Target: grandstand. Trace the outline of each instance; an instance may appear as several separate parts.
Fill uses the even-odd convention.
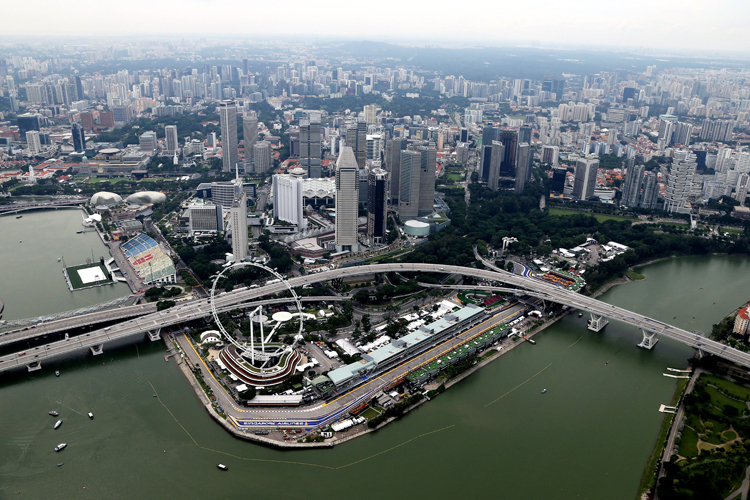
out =
[[[121,249],[138,275],[146,284],[153,283],[176,283],[176,272],[172,261],[169,256],[165,253],[154,239],[140,232],[134,237],[121,245]]]

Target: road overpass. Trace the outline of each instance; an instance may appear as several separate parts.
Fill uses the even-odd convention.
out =
[[[71,199],[67,200],[62,200],[43,203],[15,204],[0,205],[0,214],[8,214],[17,213],[23,211],[45,209],[76,208],[81,205],[86,203],[89,199]]]

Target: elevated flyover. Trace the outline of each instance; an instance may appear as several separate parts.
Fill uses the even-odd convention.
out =
[[[49,209],[70,208],[76,208],[81,205],[86,203],[89,199],[70,199],[68,200],[61,200],[42,203],[14,204],[0,205],[0,215],[5,214],[11,214],[31,210]]]
[[[378,273],[399,272],[429,272],[458,274],[496,283],[500,283],[528,290],[527,294],[588,311],[599,324],[607,320],[616,320],[641,328],[646,336],[656,334],[674,339],[697,348],[703,353],[709,353],[744,366],[750,366],[750,353],[746,353],[643,315],[572,292],[542,281],[505,272],[457,266],[417,263],[365,265],[328,271],[289,279],[289,284],[294,287],[348,277]],[[184,302],[172,308],[143,316],[136,319],[91,332],[87,335],[88,339],[81,339],[81,347],[95,347],[122,338],[145,334],[163,328],[209,316],[212,311],[207,298]],[[277,283],[258,288],[228,292],[215,298],[216,306],[224,311],[267,295],[283,293],[287,290],[285,283]],[[29,361],[28,354],[15,353],[0,358],[0,372],[27,365]],[[70,352],[57,342],[39,352],[45,359]]]

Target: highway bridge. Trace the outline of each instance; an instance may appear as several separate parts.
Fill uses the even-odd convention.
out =
[[[378,273],[399,272],[427,272],[457,274],[495,283],[500,283],[524,289],[530,295],[590,312],[592,316],[589,328],[597,332],[610,320],[616,320],[641,328],[650,345],[655,343],[655,335],[665,336],[699,349],[703,353],[709,353],[745,366],[750,366],[750,353],[745,353],[706,338],[659,321],[538,280],[501,271],[422,263],[365,265],[328,271],[289,279],[289,284],[295,287],[347,277]],[[157,338],[159,329],[210,316],[211,312],[207,298],[183,302],[172,308],[142,316],[135,319],[91,332],[75,342],[79,348],[92,348],[92,352],[99,351],[107,343],[128,337],[150,335]],[[69,353],[72,349],[70,341],[58,341],[38,349],[38,353],[16,353],[0,357],[0,372],[20,367]],[[230,310],[243,304],[255,301],[264,296],[286,292],[286,284],[276,283],[258,288],[233,291],[215,297],[216,305],[220,310]],[[320,300],[334,300],[331,296]]]
[[[10,214],[30,210],[49,209],[72,208],[77,207],[89,201],[86,199],[69,199],[67,200],[60,200],[41,203],[17,204],[12,204],[0,205],[0,214]]]

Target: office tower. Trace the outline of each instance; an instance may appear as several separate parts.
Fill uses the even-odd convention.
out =
[[[288,222],[295,225],[300,229],[304,228],[303,209],[304,211],[303,196],[303,180],[295,176],[287,174],[278,174],[273,176],[272,181],[273,201],[273,210],[274,218]]]
[[[727,142],[731,140],[734,126],[734,120],[716,120],[704,119],[701,125],[701,130],[699,135],[700,139],[705,140],[712,141]]]
[[[739,174],[735,188],[734,199],[744,206],[745,200],[747,196],[748,190],[750,186],[750,175],[746,173]]]
[[[253,151],[254,173],[265,173],[272,167],[271,150],[270,143],[266,141],[259,141],[253,147]]]
[[[646,172],[643,182],[643,190],[640,201],[639,206],[646,209],[656,209],[659,191],[659,186],[657,174],[654,172]]]
[[[632,87],[624,87],[623,90],[622,102],[627,102],[629,98],[630,99],[635,99],[635,91],[636,89]]]
[[[567,177],[567,168],[553,168],[553,174],[550,189],[552,193],[559,194],[563,194]]]
[[[661,115],[659,125],[658,144],[662,145],[662,147],[670,145],[672,141],[672,137],[674,133],[674,129],[676,124],[676,116],[675,120],[671,120],[671,115]]]
[[[114,120],[114,115],[112,111],[99,111],[99,125],[103,128],[113,128],[115,123]]]
[[[242,184],[239,178],[239,167],[235,164],[236,177],[235,186],[239,188],[235,190],[235,194],[230,211],[230,215],[232,234],[232,249],[235,262],[243,261],[247,258],[248,246],[247,200],[246,190],[242,188]]]
[[[85,97],[82,82],[80,76],[75,76],[75,86],[76,90],[77,100],[83,100]]]
[[[223,230],[222,206],[211,204],[195,204],[188,207],[188,214],[189,228],[191,232],[218,232]]]
[[[258,120],[254,111],[250,111],[243,116],[243,145],[245,154],[246,172],[255,171],[254,169],[250,169],[253,159],[253,146],[256,144],[258,135]]]
[[[322,177],[321,159],[321,144],[322,140],[321,125],[318,117],[313,117],[309,120],[305,119],[300,120],[299,141],[299,149],[300,167],[304,169],[307,173],[309,178],[318,178]]]
[[[530,145],[532,144],[532,128],[527,126],[519,127],[518,136],[518,143],[526,143]]]
[[[85,131],[92,131],[94,128],[94,122],[92,113],[88,112],[81,112],[80,115],[80,122],[82,126]]]
[[[234,170],[239,161],[238,156],[237,114],[235,101],[231,100],[220,101],[219,110],[221,130],[222,152],[222,172],[230,172]]]
[[[533,154],[531,148],[528,143],[523,142],[518,145],[517,158],[517,166],[516,170],[514,190],[516,193],[520,193],[524,190],[526,183],[530,180],[532,167],[532,156]]]
[[[82,126],[78,123],[72,123],[72,140],[75,152],[84,152],[86,143],[85,140],[85,134]]]
[[[402,222],[416,218],[419,214],[419,200],[421,156],[420,152],[411,150],[401,150],[398,212]]]
[[[559,152],[559,148],[557,146],[545,145],[542,149],[542,154],[541,163],[556,166],[558,165]]]
[[[677,122],[675,126],[673,131],[671,144],[680,145],[684,145],[686,146],[690,144],[691,134],[692,136],[693,125],[687,123]]]
[[[206,147],[213,152],[218,147],[217,144],[216,132],[212,132],[207,135],[206,142]],[[252,156],[252,152],[250,152],[251,157]],[[246,154],[248,154],[247,151],[246,149]]]
[[[367,131],[367,123],[363,121],[358,121],[356,125],[347,129],[346,143],[348,147],[351,147],[356,159],[358,165],[360,169],[365,167],[366,161],[366,151],[367,143],[366,139]]]
[[[515,175],[516,163],[516,156],[518,141],[518,135],[515,131],[509,130],[501,130],[498,134],[498,141],[504,145],[504,157],[501,163],[499,175],[502,176],[512,177]]]
[[[364,105],[364,110],[365,122],[368,124],[376,124],[376,119],[377,109],[375,104]]]
[[[132,119],[132,114],[131,109],[129,105],[115,105],[111,107],[114,124],[114,126],[121,127],[129,123]]]
[[[670,212],[685,213],[689,213],[690,209],[686,206],[690,195],[693,179],[697,166],[695,155],[686,151],[681,151],[676,154],[667,177],[667,184],[666,188],[664,210]]]
[[[157,138],[156,133],[151,131],[147,131],[142,134],[139,138],[139,147],[140,151],[146,152],[152,154],[156,152],[157,148]]]
[[[641,197],[641,185],[645,169],[645,165],[637,165],[628,168],[625,177],[625,181],[623,186],[621,203],[628,207],[637,207]]]
[[[368,240],[370,244],[386,244],[387,210],[388,184],[388,172],[380,168],[374,168],[369,171],[368,180],[368,221],[367,230]]]
[[[488,181],[489,177],[490,159],[492,143],[493,141],[497,140],[498,130],[497,128],[490,126],[485,126],[482,131],[482,148],[480,154],[480,180],[484,182]]]
[[[405,138],[394,138],[387,141],[385,157],[386,165],[386,170],[390,175],[390,197],[393,204],[398,203],[399,192],[400,188],[400,169],[401,151],[406,150],[408,142]]]
[[[179,147],[178,143],[178,139],[177,128],[175,125],[166,125],[165,128],[165,155],[171,157],[175,155]]]
[[[491,145],[488,145],[489,150],[485,154],[489,157],[488,178],[488,188],[494,191],[499,190],[499,181],[502,162],[505,156],[505,147],[501,141],[493,141]]]
[[[25,136],[26,136],[27,145],[30,155],[38,155],[41,151],[40,132],[31,130],[26,132]]]
[[[468,134],[468,129],[464,128],[461,128],[460,133],[460,142],[468,142],[469,132]]]
[[[433,213],[437,154],[437,150],[431,145],[429,146],[422,146],[417,149],[420,155],[419,195],[418,216],[427,216]]]
[[[456,158],[457,162],[463,166],[466,166],[469,158],[469,153],[470,149],[468,143],[459,143],[456,147]]]
[[[17,116],[17,124],[19,129],[19,133],[23,138],[27,131],[40,131],[41,125],[41,115],[27,113]]]
[[[573,192],[573,196],[581,200],[586,200],[592,197],[595,189],[599,163],[598,159],[592,158],[584,158],[578,160],[576,165]]]
[[[347,250],[353,252],[359,251],[358,238],[359,170],[354,152],[350,145],[342,148],[340,155],[337,161],[335,178],[336,186],[335,211],[335,243],[337,252]]]

